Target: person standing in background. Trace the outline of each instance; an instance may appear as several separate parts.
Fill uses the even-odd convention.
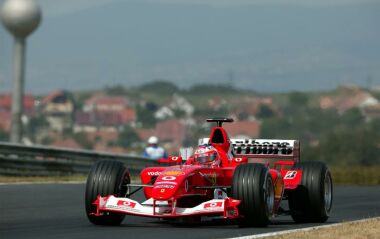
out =
[[[158,139],[156,136],[152,136],[147,140],[148,145],[145,149],[143,155],[143,156],[147,157],[151,159],[158,160],[158,159],[167,158],[167,154],[164,148],[158,146]]]

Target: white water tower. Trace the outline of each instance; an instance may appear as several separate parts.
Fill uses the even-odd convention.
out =
[[[41,9],[35,0],[5,0],[0,10],[0,15],[2,22],[5,27],[14,37],[14,46],[13,79],[12,102],[12,122],[10,138],[11,142],[18,143],[21,141],[22,133],[22,127],[21,118],[23,110],[24,83],[25,65],[25,60],[26,38],[37,28],[41,21]]]

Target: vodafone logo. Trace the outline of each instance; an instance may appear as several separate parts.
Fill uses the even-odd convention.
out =
[[[176,179],[176,177],[174,176],[165,176],[161,178],[162,180],[167,181],[172,181]]]
[[[242,162],[242,158],[235,158],[235,161],[238,162]]]
[[[136,205],[136,203],[130,201],[120,200],[117,202],[118,207],[119,206],[123,206],[131,208],[134,208]]]
[[[171,159],[172,161],[176,161],[180,158],[178,157],[172,157]]]
[[[157,176],[161,175],[161,172],[155,171],[151,172],[148,172],[147,175],[152,176]]]
[[[204,208],[206,209],[207,208],[218,208],[222,207],[223,203],[224,202],[215,202],[211,203],[208,203],[204,204]]]

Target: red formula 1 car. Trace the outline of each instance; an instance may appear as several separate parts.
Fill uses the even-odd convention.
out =
[[[332,204],[333,191],[331,174],[325,164],[318,162],[300,162],[300,143],[296,140],[236,139],[230,139],[221,124],[234,121],[226,118],[207,119],[208,122],[216,122],[217,126],[213,128],[209,138],[201,139],[199,147],[195,150],[194,154],[183,163],[181,157],[169,157],[167,161],[173,163],[173,166],[159,167],[149,167],[141,171],[141,184],[131,184],[128,170],[122,163],[115,161],[98,161],[92,168],[87,179],[85,204],[88,218],[93,224],[108,225],[115,225],[120,224],[126,214],[160,218],[184,219],[201,218],[202,216],[235,219],[240,224],[256,226],[266,226],[272,217],[281,214],[289,214],[297,222],[324,222],[328,219]],[[142,202],[131,199],[131,195],[135,193],[140,188],[144,190],[146,200]],[[288,200],[289,210],[282,208],[280,204],[284,200]]]

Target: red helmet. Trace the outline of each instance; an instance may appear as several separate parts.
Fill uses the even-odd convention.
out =
[[[202,164],[215,163],[213,162],[219,161],[219,156],[217,150],[212,146],[199,146],[195,152],[194,155],[194,162],[196,162]]]

